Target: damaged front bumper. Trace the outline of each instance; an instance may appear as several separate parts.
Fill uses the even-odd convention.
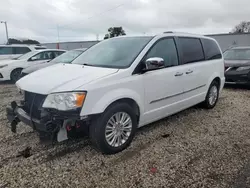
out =
[[[54,134],[57,134],[57,141],[62,141],[68,139],[68,135],[67,134],[69,130],[73,127],[75,127],[82,130],[84,126],[85,127],[86,127],[89,119],[88,117],[80,118],[80,116],[74,113],[70,112],[64,112],[64,113],[53,110],[45,110],[45,108],[42,112],[43,114],[40,120],[36,118],[32,117],[31,118],[31,114],[27,113],[22,105],[18,105],[14,100],[11,104],[11,107],[6,108],[7,118],[11,124],[11,132],[16,133],[17,126],[19,122],[22,122],[35,130],[39,132]]]
[[[22,122],[36,130],[43,132],[47,132],[49,131],[49,127],[48,125],[52,122],[48,122],[50,121],[44,119],[44,121],[29,117],[31,116],[23,110],[22,106],[19,106],[15,103],[17,102],[13,102],[12,101],[11,106],[6,109],[7,117],[11,124],[11,128],[12,132],[16,133],[16,127],[19,122]]]

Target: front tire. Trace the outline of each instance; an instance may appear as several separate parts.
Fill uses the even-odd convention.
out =
[[[211,84],[208,90],[205,101],[203,103],[203,107],[207,109],[211,109],[214,108],[218,101],[219,95],[219,84],[215,79]]]
[[[17,68],[19,69],[14,69],[11,73],[10,77],[12,82],[15,83],[19,80],[22,70],[21,68]]]
[[[100,151],[105,154],[114,154],[119,152],[125,149],[129,146],[133,139],[137,128],[137,117],[132,107],[125,103],[115,103],[106,109],[104,113],[95,118],[90,126],[90,132],[89,136],[94,146]]]

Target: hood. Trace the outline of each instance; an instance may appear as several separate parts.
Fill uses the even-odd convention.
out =
[[[17,64],[17,65],[22,62],[27,61],[25,60],[2,60],[1,62],[0,60],[0,65],[4,65],[8,64],[6,65],[13,64],[13,65]]]
[[[250,66],[250,60],[225,60],[225,67],[239,67]]]
[[[13,63],[18,62],[20,62],[20,60],[1,60],[0,63],[0,65],[4,65]]]
[[[103,68],[86,66],[74,64],[56,64],[58,65],[51,66],[34,72],[22,78],[16,83],[17,87],[21,88],[23,90],[35,93],[43,94],[47,94],[57,92],[73,91],[81,86],[85,85],[91,82],[109,75],[116,73],[120,69]]]
[[[44,62],[36,65],[33,65],[29,67],[22,70],[23,73],[28,74],[29,74],[40,69],[48,67],[54,65],[55,63]]]

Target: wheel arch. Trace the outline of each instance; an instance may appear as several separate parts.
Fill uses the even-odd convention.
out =
[[[132,90],[128,89],[117,89],[119,90],[111,91],[100,97],[98,101],[95,99],[99,97],[95,97],[88,93],[90,97],[89,99],[87,94],[86,102],[83,106],[81,113],[81,116],[98,114],[102,113],[108,108],[112,105],[119,102],[123,102],[128,104],[134,109],[137,116],[140,117],[140,116],[143,112],[143,101],[139,94],[136,92]]]
[[[15,70],[19,69],[23,70],[21,69],[25,69],[21,67],[16,67],[12,69],[11,73]]]
[[[139,106],[135,100],[131,98],[120,98],[122,99],[118,99],[114,101],[109,105],[107,106],[105,110],[118,103],[125,103],[130,105],[128,106],[131,106],[134,111],[134,112],[136,115],[138,119],[136,120],[139,122],[140,113],[140,109]]]
[[[219,84],[219,89],[221,90],[223,85],[222,78],[221,78],[219,73],[216,72],[212,75],[211,75],[208,81],[207,86],[207,92],[210,86],[213,81],[217,81]]]
[[[12,75],[15,70],[23,70],[25,68],[20,67],[17,67],[13,68],[10,72],[10,79],[12,79]]]
[[[215,81],[219,84],[219,89],[221,86],[221,79],[219,77],[215,77],[212,81],[211,84],[214,80]]]

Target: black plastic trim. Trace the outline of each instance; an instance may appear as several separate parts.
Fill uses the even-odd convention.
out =
[[[158,99],[150,102],[150,104],[162,101],[163,100],[164,100],[174,97],[187,93],[201,88],[206,86],[206,84],[205,84],[203,85],[202,85],[198,87],[192,89],[179,93],[169,96]]]

